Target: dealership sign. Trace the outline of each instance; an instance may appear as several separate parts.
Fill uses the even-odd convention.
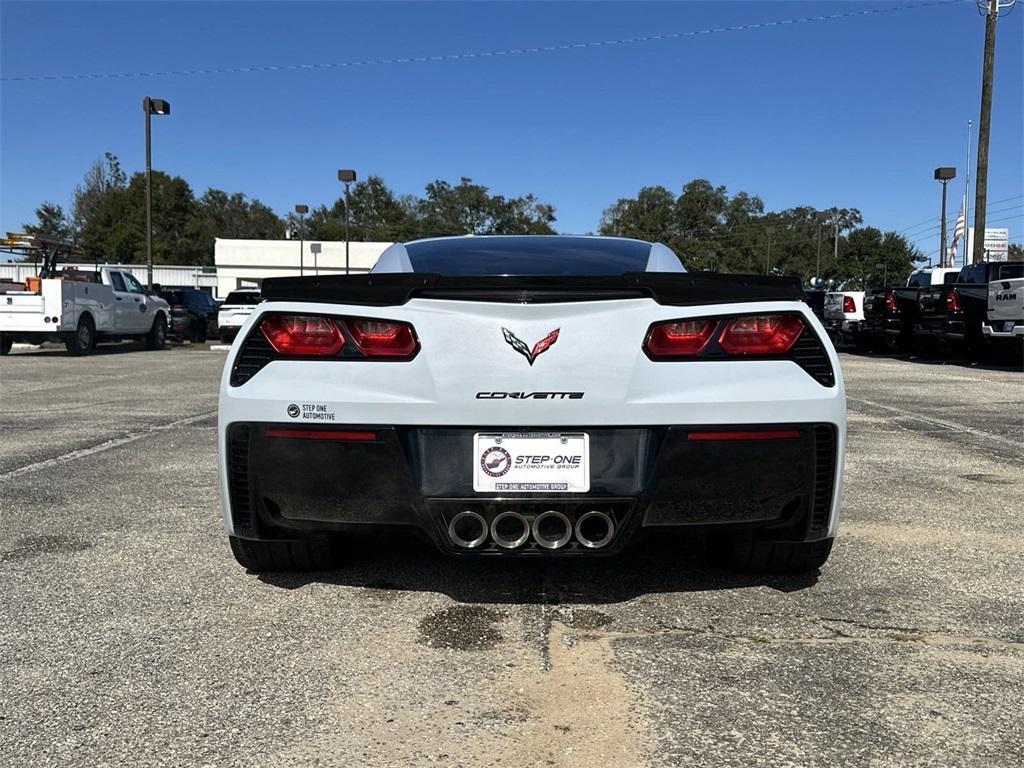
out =
[[[1006,261],[1008,257],[1009,233],[1008,228],[986,228],[984,242],[985,260],[992,261]],[[974,227],[969,229],[967,243],[968,262],[973,260]]]

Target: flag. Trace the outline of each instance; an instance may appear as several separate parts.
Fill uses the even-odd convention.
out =
[[[958,242],[965,234],[965,206],[966,198],[961,200],[961,205],[959,211],[953,230],[951,242],[948,248],[948,254],[947,265],[954,266],[956,257]],[[965,258],[966,256],[966,246],[965,248]]]

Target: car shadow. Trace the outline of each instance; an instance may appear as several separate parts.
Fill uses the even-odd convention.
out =
[[[738,574],[716,569],[708,563],[707,547],[703,537],[668,531],[633,543],[622,553],[605,557],[452,557],[441,554],[432,545],[408,534],[365,534],[348,540],[344,565],[336,571],[304,573],[263,573],[258,578],[265,583],[286,590],[298,589],[313,583],[361,588],[383,593],[418,592],[443,593],[458,602],[472,604],[614,604],[657,593],[697,592],[765,586],[783,592],[796,592],[817,584],[819,573],[792,575]]]

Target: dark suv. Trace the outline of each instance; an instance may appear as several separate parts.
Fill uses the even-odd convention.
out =
[[[171,316],[168,331],[169,336],[182,340],[188,340],[201,343],[206,341],[208,337],[217,335],[218,331],[217,321],[218,305],[211,295],[199,289],[184,287],[161,287],[160,296],[166,300],[170,306]]]

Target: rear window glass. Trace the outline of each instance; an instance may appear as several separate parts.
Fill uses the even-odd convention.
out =
[[[1015,263],[1008,263],[1000,266],[997,275],[992,279],[1011,279],[1024,277],[1024,262],[1019,262]]]
[[[414,272],[459,276],[491,276],[500,275],[523,276],[602,276],[644,271],[650,258],[650,244],[643,241],[578,237],[520,236],[516,237],[480,237],[450,238],[408,243],[406,247]]]
[[[233,291],[228,294],[223,304],[232,305],[254,305],[260,302],[260,295],[258,292],[246,291]]]

